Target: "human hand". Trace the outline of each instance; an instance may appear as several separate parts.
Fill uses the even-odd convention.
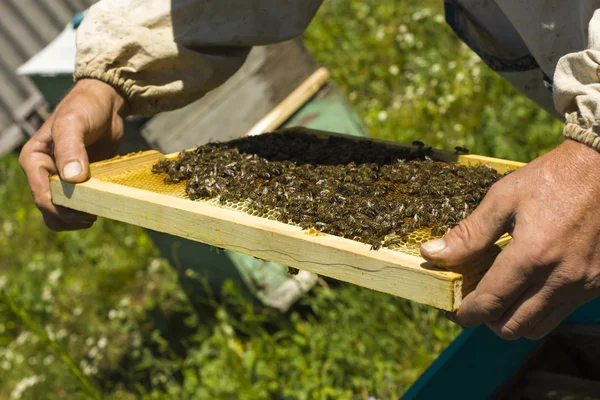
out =
[[[548,334],[577,308],[600,294],[600,180],[597,175],[600,170],[600,153],[578,142],[567,140],[559,147],[500,180],[491,189],[477,209],[442,239],[422,245],[421,252],[424,258],[433,263],[448,267],[456,266],[471,260],[489,248],[506,232],[512,233],[513,239],[498,256],[475,290],[466,296],[457,312],[447,315],[452,320],[465,328],[485,324],[503,339],[512,340],[522,337],[537,340]]]
[[[59,173],[64,182],[79,183],[89,179],[89,163],[112,157],[116,151],[123,135],[123,119],[127,111],[126,101],[110,86],[98,80],[87,79],[79,81],[69,93],[60,103],[52,115],[24,146],[19,158],[19,162],[26,175],[36,206],[41,212],[47,226],[55,231],[84,229],[89,227],[97,220],[95,216],[55,205],[51,201],[49,182],[49,175]]]

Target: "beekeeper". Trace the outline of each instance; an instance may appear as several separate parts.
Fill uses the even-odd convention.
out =
[[[421,252],[427,260],[447,266],[463,263],[481,253],[507,231],[515,237],[451,319],[465,327],[486,324],[504,339],[528,338],[536,339],[546,335],[579,306],[595,298],[600,292],[600,72],[600,1],[446,0],[446,17],[454,32],[493,69],[545,109],[565,121],[563,144],[495,184],[479,207],[442,239],[423,244]],[[320,6],[322,0],[102,0],[90,9],[77,33],[76,85],[46,122],[24,147],[20,159],[36,203],[50,229],[60,230],[90,228],[96,217],[52,205],[47,175],[59,172],[63,180],[75,183],[87,180],[90,161],[111,157],[123,134],[123,117],[130,115],[148,116],[187,105],[223,83],[242,65],[251,47],[282,41],[302,34]]]

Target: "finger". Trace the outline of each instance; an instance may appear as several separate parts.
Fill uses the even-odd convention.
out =
[[[54,144],[54,157],[59,174],[63,180],[72,183],[79,183],[88,179],[89,175],[89,162],[84,140],[87,124],[85,119],[85,115],[74,113],[66,113],[57,115],[52,126],[52,136]]]
[[[93,223],[97,220],[97,216],[76,210],[56,205],[53,204],[57,215],[60,219],[68,224],[82,224],[84,225]]]
[[[516,242],[511,242],[498,256],[491,267],[482,278],[475,290],[466,296],[458,310],[449,316],[451,320],[464,327],[472,327],[498,320],[517,300],[527,290],[531,287],[532,269],[523,264],[523,259],[520,245]]]
[[[19,159],[20,165],[27,177],[29,187],[31,191],[36,207],[41,211],[45,219],[51,215],[68,223],[70,222],[87,224],[95,221],[96,217],[92,215],[61,207],[56,206],[52,203],[50,191],[49,176],[57,172],[52,157],[50,156],[52,149],[51,139],[49,135],[40,132],[33,137],[24,147]]]
[[[58,232],[67,231],[71,231],[87,229],[93,226],[94,221],[80,220],[76,222],[66,222],[60,218],[53,214],[47,213],[43,213],[44,222],[48,228],[54,231]]]
[[[70,224],[75,229],[82,229],[78,226],[87,226],[92,224],[96,221],[97,217],[86,213],[55,205],[52,201],[49,185],[49,174],[48,169],[53,169],[53,165],[49,159],[49,163],[40,162],[39,156],[34,158],[35,166],[26,173],[36,207],[41,211],[45,221],[50,217],[54,218],[61,221],[60,230],[66,230]],[[52,227],[47,224],[50,229],[57,230]],[[35,158],[38,158],[37,163],[35,163]]]
[[[501,187],[493,186],[479,206],[474,210],[472,214],[462,221],[442,238],[421,245],[421,254],[427,260],[435,264],[445,266],[455,266],[465,263],[483,252],[492,245],[505,233],[509,230],[514,210],[512,197],[503,191]]]
[[[553,312],[556,306],[552,301],[553,296],[551,292],[547,287],[541,286],[534,286],[525,292],[504,314],[499,320],[487,324],[489,328],[493,331],[500,337],[506,340],[516,340],[526,335],[538,326],[547,316]]]
[[[530,340],[540,340],[550,333],[564,321],[569,316],[577,309],[578,305],[570,303],[565,303],[555,308],[541,321],[527,333],[523,336]]]

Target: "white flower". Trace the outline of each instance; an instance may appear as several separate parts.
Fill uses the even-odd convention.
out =
[[[3,224],[3,229],[7,237],[9,237],[13,234],[14,230],[13,224],[9,221],[5,221]]]
[[[98,348],[94,346],[88,353],[88,357],[93,359],[94,358],[97,356],[99,350]]]
[[[51,326],[49,325],[48,324],[45,328],[45,330],[50,340],[54,340],[55,338],[55,334]]]
[[[95,366],[91,366],[87,361],[83,360],[80,363],[80,367],[84,375],[89,376],[97,373],[98,371],[97,367]]]
[[[117,311],[113,309],[111,309],[108,314],[109,321],[110,320],[114,320],[117,316]]]
[[[160,259],[156,258],[153,258],[150,263],[149,266],[149,272],[153,273],[159,270],[161,263]]]
[[[385,34],[385,30],[384,26],[379,26],[377,31],[376,34],[376,38],[379,42],[380,41],[384,38]]]
[[[54,360],[55,359],[53,355],[49,355],[45,357],[42,362],[45,366],[49,366]]]
[[[91,368],[89,364],[86,360],[82,360],[79,365],[84,375],[88,375],[88,377],[91,373]]]
[[[434,18],[435,22],[439,23],[443,23],[445,22],[445,18],[444,15],[440,14],[437,14]]]
[[[60,268],[51,272],[48,277],[48,281],[51,286],[57,285],[58,281],[62,275],[62,271]]]
[[[124,241],[125,246],[129,247],[133,245],[135,241],[135,238],[131,235],[130,235],[126,237]]]
[[[101,337],[98,341],[97,346],[101,349],[105,348],[107,344],[107,340],[106,337]]]
[[[389,73],[394,76],[398,75],[399,71],[399,67],[398,66],[394,64],[395,65],[390,65],[388,69]]]
[[[46,301],[50,301],[52,298],[52,292],[49,286],[44,286],[42,293],[42,300]]]
[[[11,398],[17,399],[21,398],[24,392],[29,388],[35,385],[42,380],[42,377],[34,375],[33,377],[25,378],[19,381],[11,393]]]
[[[431,68],[431,72],[434,73],[436,73],[440,71],[441,70],[441,66],[438,64],[434,64]]]
[[[18,345],[22,345],[30,338],[31,334],[30,332],[24,331],[25,332],[21,332],[15,341]]]
[[[415,39],[414,35],[410,33],[407,33],[403,35],[403,40],[410,45],[412,45],[413,44]]]
[[[90,337],[88,337],[85,341],[85,345],[88,346],[88,347],[93,345],[94,343],[94,338]]]
[[[73,310],[73,315],[75,316],[79,316],[81,315],[83,311],[82,307],[79,306],[77,307]]]
[[[398,27],[398,32],[400,33],[404,33],[408,32],[408,27],[404,24],[403,24]]]
[[[419,21],[429,16],[430,16],[431,12],[430,9],[426,8],[416,12],[412,15],[412,20],[415,21]]]
[[[386,119],[387,121],[388,116],[387,112],[384,110],[378,113],[377,117],[379,121],[384,122]]]
[[[61,340],[66,337],[68,333],[67,333],[66,329],[62,328],[56,334],[56,338],[59,340]]]
[[[39,271],[44,269],[44,265],[41,262],[37,261],[33,260],[35,261],[30,261],[27,265],[27,269],[32,272]]]

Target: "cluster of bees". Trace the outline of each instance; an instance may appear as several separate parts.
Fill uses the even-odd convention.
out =
[[[177,158],[160,160],[153,168],[153,173],[166,174],[165,183],[186,182],[186,192],[190,199],[217,199],[223,205],[243,203],[247,211],[257,215],[369,244],[376,250],[381,247],[392,247],[406,243],[411,232],[426,229],[434,236],[441,236],[469,215],[481,201],[489,189],[502,175],[487,166],[468,167],[449,162],[437,161],[431,158],[431,149],[418,142],[408,148],[336,136],[323,139],[307,133],[293,131],[267,134],[221,143],[211,143],[180,154]]]

